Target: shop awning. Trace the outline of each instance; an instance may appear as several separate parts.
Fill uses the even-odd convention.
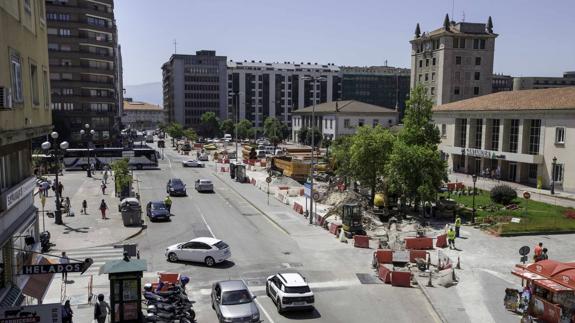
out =
[[[542,280],[536,280],[535,279],[534,284],[551,291],[554,292],[565,292],[574,291],[573,289],[562,285],[552,280],[548,279],[544,279]]]
[[[512,274],[527,280],[541,280],[546,279],[546,278],[540,275],[527,270],[519,267],[515,267],[511,272]]]
[[[575,268],[570,268],[559,272],[552,276],[551,279],[556,282],[562,285],[575,289]]]
[[[547,277],[551,277],[555,271],[557,269],[555,268],[566,266],[564,263],[552,260],[543,260],[528,265],[525,267],[528,271]]]
[[[37,299],[42,300],[52,280],[53,274],[39,274],[37,275],[31,275],[22,290],[22,293],[29,296]],[[44,257],[40,257],[36,264],[45,265],[53,263]]]

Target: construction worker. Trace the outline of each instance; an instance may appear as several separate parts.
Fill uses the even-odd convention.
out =
[[[164,200],[164,202],[165,206],[169,213],[170,212],[171,212],[172,199],[171,201],[169,194]]]
[[[454,227],[450,227],[447,233],[447,236],[450,249],[455,249],[455,243],[456,233],[453,228]]]
[[[457,215],[455,221],[455,237],[458,238],[460,237],[460,235],[461,219],[460,215]]]

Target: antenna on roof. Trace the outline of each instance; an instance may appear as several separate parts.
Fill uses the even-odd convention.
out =
[[[451,17],[454,17],[454,12],[455,0],[452,0],[452,8],[451,15],[452,13]]]
[[[177,40],[175,39],[173,40],[174,50],[174,54],[178,53],[177,52]]]
[[[463,11],[462,14],[462,22],[465,22],[465,11]]]

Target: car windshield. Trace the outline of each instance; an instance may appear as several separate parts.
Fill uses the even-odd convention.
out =
[[[214,246],[218,248],[219,250],[223,250],[224,249],[229,248],[229,247],[225,242],[221,241],[217,243]]]
[[[211,181],[209,180],[200,180],[200,183],[203,184],[211,184]]]
[[[177,179],[176,180],[172,180],[171,185],[175,187],[182,186],[183,186],[183,184],[181,180]]]
[[[162,202],[154,202],[153,204],[152,202],[151,208],[154,210],[161,210],[165,209],[165,204]]]
[[[285,292],[288,293],[296,293],[300,294],[304,293],[308,293],[311,291],[309,287],[307,286],[300,286],[290,287],[286,286],[285,288]]]
[[[237,290],[233,291],[228,291],[223,293],[222,296],[222,305],[234,305],[250,303],[252,300],[250,293],[246,290]]]

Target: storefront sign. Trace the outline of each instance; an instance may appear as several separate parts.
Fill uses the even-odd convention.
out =
[[[44,304],[42,305],[22,306],[16,307],[4,308],[0,309],[0,323],[35,323],[39,322],[46,323],[58,323],[62,322],[61,317],[61,304]]]
[[[494,151],[485,150],[472,148],[466,148],[465,153],[468,156],[474,157],[478,157],[492,159],[497,159],[498,157]]]
[[[3,194],[2,199],[2,209],[7,210],[12,207],[25,197],[30,195],[33,191],[35,186],[35,182],[34,178],[30,178],[22,183],[22,184],[9,190]]]
[[[23,266],[22,273],[24,275],[51,274],[57,273],[72,272],[78,272],[82,273],[86,271],[90,267],[93,261],[90,257],[83,262],[77,262],[65,264],[36,265],[27,265]]]

